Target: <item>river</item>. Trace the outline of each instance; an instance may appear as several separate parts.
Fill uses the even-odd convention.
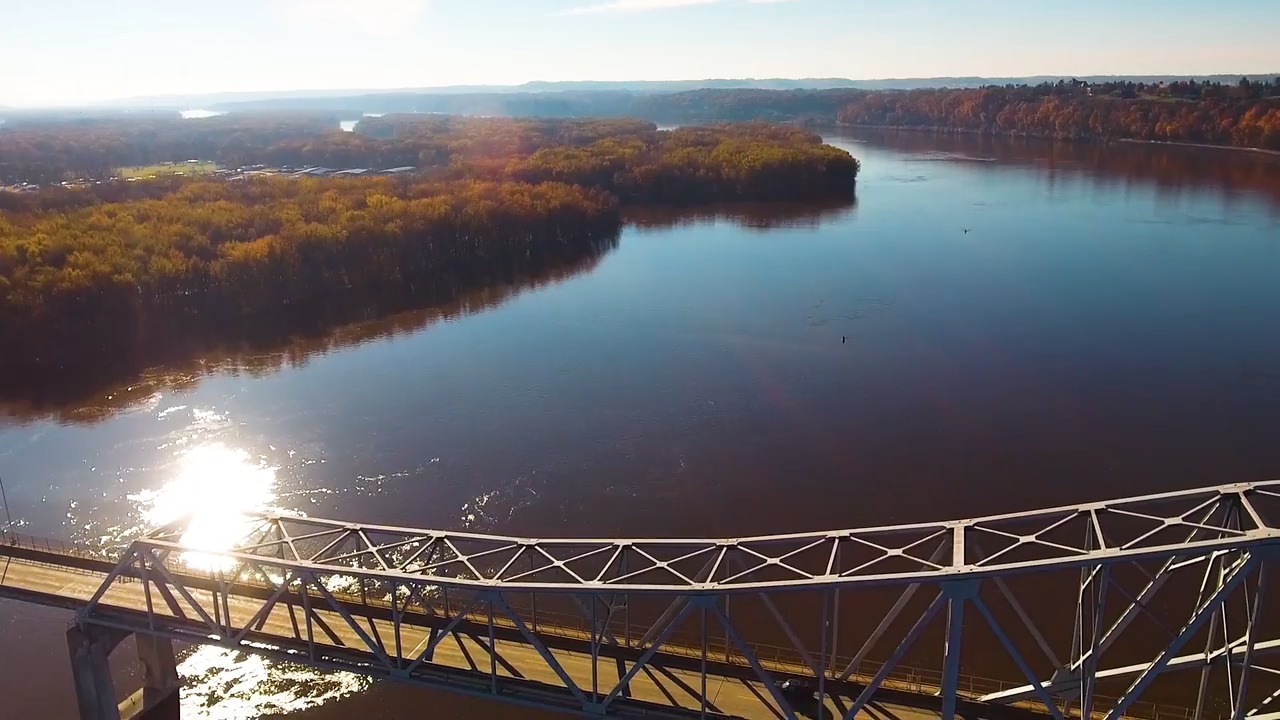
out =
[[[743,535],[949,518],[1280,475],[1280,159],[1192,148],[1076,145],[865,131],[829,137],[863,161],[856,204],[845,207],[733,209],[689,215],[638,213],[615,247],[562,272],[470,298],[456,306],[417,311],[268,349],[227,353],[155,372],[73,406],[30,397],[5,400],[0,428],[0,468],[18,530],[112,549],[141,530],[195,507],[217,519],[262,506],[381,523],[555,535]],[[184,659],[188,718],[241,718],[268,711],[310,718],[401,718],[421,694],[340,675],[302,684],[308,673],[204,649]],[[0,694],[17,717],[73,717],[62,613],[0,602],[0,658],[22,658],[26,673],[0,672]]]

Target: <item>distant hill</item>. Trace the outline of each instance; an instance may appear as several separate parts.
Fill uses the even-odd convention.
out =
[[[742,88],[704,88],[666,92],[586,88],[539,91],[464,93],[388,92],[341,97],[266,99],[216,105],[210,109],[232,112],[312,112],[353,119],[366,115],[407,114],[437,114],[510,117],[630,117],[648,119],[665,125],[730,120],[798,121],[831,122],[843,107],[870,93],[890,89],[907,81],[885,80],[884,87],[804,89]],[[1036,85],[1055,78],[941,78],[941,85],[952,90],[965,90],[984,85]],[[1091,83],[1116,82],[1112,79],[1090,78]],[[1140,78],[1136,81],[1153,84],[1158,80]],[[1221,84],[1234,87],[1238,77]],[[922,86],[934,80],[919,80]]]
[[[970,88],[986,85],[1035,84],[1073,78],[1066,74],[1015,77],[956,76],[952,77],[870,79],[855,80],[846,78],[762,78],[637,81],[534,81],[516,85],[461,85],[386,89],[366,88],[205,93],[131,97],[96,104],[96,107],[169,109],[222,108],[243,103],[266,109],[315,108],[324,105],[320,100],[341,100],[340,106],[348,105],[352,97],[379,98],[400,95],[493,95],[508,94],[613,92],[637,94],[669,93],[703,89],[757,89],[790,90],[857,89],[866,90],[942,88]],[[1195,76],[1168,74],[1153,75],[1073,76],[1092,83],[1124,80],[1149,83],[1177,80],[1190,80],[1229,83],[1237,82],[1242,74]],[[1243,74],[1255,79],[1276,77],[1280,72]]]
[[[1215,75],[1188,75],[1182,74],[1148,75],[1049,75],[1010,77],[957,76],[953,77],[881,79],[852,81],[851,87],[869,90],[949,88],[959,89],[974,88],[991,85],[1030,85],[1074,79],[1093,83],[1119,82],[1151,83],[1194,80],[1198,82],[1219,82],[1225,84],[1237,83],[1243,75],[1253,79],[1274,78],[1280,72]]]
[[[178,109],[214,107],[242,103],[261,103],[275,101],[304,100],[310,101],[361,96],[411,95],[432,94],[446,95],[507,94],[559,92],[597,92],[664,93],[708,88],[727,89],[800,89],[854,88],[859,81],[838,78],[774,79],[720,79],[661,81],[533,81],[517,85],[457,85],[411,88],[302,90],[231,92],[130,97],[98,103],[99,107],[161,107]]]
[[[524,83],[509,90],[517,92],[604,91],[621,91],[637,93],[665,93],[704,89],[767,89],[778,90],[856,88],[863,82],[844,78],[803,78],[797,79],[775,78],[759,79],[747,78],[743,79],[713,79],[666,81],[536,81]],[[491,93],[495,88],[486,88]]]

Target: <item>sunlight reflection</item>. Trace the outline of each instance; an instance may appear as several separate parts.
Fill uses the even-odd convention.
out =
[[[348,672],[323,672],[292,664],[269,661],[256,655],[214,647],[195,647],[178,666],[184,684],[181,693],[182,717],[204,720],[241,720],[252,717],[291,715],[367,690],[372,684],[372,679]]]
[[[192,410],[194,422],[174,444],[203,443],[181,453],[169,479],[159,488],[130,496],[138,505],[146,529],[190,517],[180,542],[192,551],[183,553],[181,560],[194,569],[212,572],[235,570],[235,563],[210,553],[229,549],[254,531],[256,524],[248,515],[256,511],[279,511],[280,494],[276,469],[245,450],[209,440],[200,431],[225,424],[225,417],[210,410]],[[201,645],[185,653],[178,670],[183,679],[182,716],[207,720],[240,720],[247,717],[293,715],[368,689],[371,679],[346,672],[324,672],[235,650]],[[272,582],[280,582],[283,577],[269,571]]]
[[[192,567],[211,571],[230,570],[235,563],[208,553],[228,550],[254,529],[247,513],[269,509],[276,497],[276,469],[253,459],[248,452],[218,443],[193,448],[181,457],[177,475],[157,490],[144,492],[132,497],[140,504],[145,522],[153,527],[191,516],[186,530],[181,539],[182,544],[196,552],[183,553],[183,561]]]

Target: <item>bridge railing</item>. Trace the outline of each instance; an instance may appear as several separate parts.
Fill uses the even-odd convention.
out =
[[[80,545],[49,538],[10,532],[0,533],[0,545],[23,548],[61,555],[90,559],[103,560],[102,556]]]
[[[57,556],[104,563],[111,563],[102,554],[82,545],[43,537],[11,532],[0,533],[0,548],[11,548],[30,551],[24,558],[24,562],[88,576],[102,576],[102,571],[70,564],[39,559],[40,555]],[[123,582],[137,582],[134,578],[121,575],[118,579]]]

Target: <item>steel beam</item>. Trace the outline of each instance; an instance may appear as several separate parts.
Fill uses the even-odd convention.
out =
[[[1133,682],[1107,714],[1105,720],[1119,720],[1150,684],[1156,678],[1203,624],[1210,619],[1226,597],[1230,595],[1258,565],[1259,561],[1257,555],[1250,555],[1241,559],[1207,601],[1198,607],[1179,633],[1145,670]]]
[[[413,575],[446,586],[479,590],[497,584],[505,590],[593,593],[634,592],[685,595],[933,582],[948,580],[958,571],[972,577],[998,577],[1020,572],[1095,566],[1122,561],[1195,555],[1218,549],[1236,550],[1280,541],[1280,526],[1257,501],[1280,494],[1280,480],[1224,486],[953,521],[727,539],[537,539],[364,524],[264,513],[253,516],[267,523],[278,523],[286,544],[307,536],[319,540],[334,536],[324,548],[301,559],[284,561],[300,570],[335,571],[384,582]],[[1146,519],[1159,528],[1184,528],[1192,540],[1173,544],[1152,530],[1124,544],[1109,541],[1107,523],[1134,518]],[[385,554],[389,549],[436,543],[448,549],[451,556],[423,567],[396,566]],[[516,572],[518,562],[488,563],[489,558],[512,548],[544,556],[549,564],[570,576],[569,582],[541,572]],[[1229,528],[1195,515],[1220,500],[1240,506],[1251,520],[1248,528]],[[1094,548],[1086,549],[1048,540],[1050,531],[1080,517],[1091,526]],[[834,568],[832,559],[845,542],[872,549],[877,556],[849,570]],[[912,555],[915,546],[936,536],[946,537],[952,549],[950,563],[941,564]],[[960,555],[983,533],[1010,539],[1010,546],[971,562]],[[141,546],[181,551],[179,525],[137,540]],[[579,577],[567,564],[596,554],[609,554],[609,564],[593,577]],[[235,563],[264,558],[263,543],[253,542],[224,553],[209,553]],[[706,578],[682,574],[675,564],[705,555],[713,566]],[[826,567],[798,562],[801,552],[831,546]],[[909,560],[917,567],[890,572],[881,569],[881,559]],[[609,573],[608,568],[624,554],[631,564],[625,573]],[[746,565],[730,574],[721,572],[725,558],[736,558]],[[355,556],[370,558],[376,567],[352,568],[346,563]],[[1125,618],[1102,638],[1103,651],[1129,620]],[[761,580],[764,570],[786,570],[790,578]],[[331,553],[349,540],[359,543],[355,553]],[[1026,549],[1036,557],[1013,559],[1011,548]],[[1188,501],[1198,503],[1190,515],[1183,509]],[[392,538],[377,545],[374,536]],[[453,572],[452,568],[466,569],[465,577]],[[1138,596],[1142,603],[1155,588]],[[901,539],[924,536],[912,543]]]
[[[954,720],[955,714],[964,623],[963,625],[965,604],[976,594],[977,581],[962,581],[943,584],[943,591],[948,605],[947,631],[944,649],[944,669],[940,691],[943,702],[940,720]],[[957,537],[962,536],[957,531]]]

